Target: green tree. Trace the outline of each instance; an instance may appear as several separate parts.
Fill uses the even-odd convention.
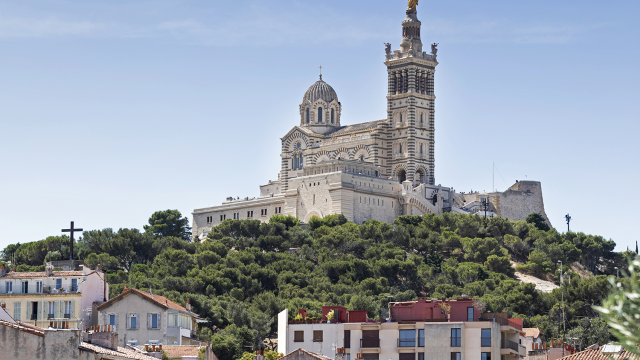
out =
[[[144,226],[145,231],[161,237],[170,236],[180,238],[186,241],[191,241],[191,229],[188,218],[183,218],[181,213],[177,210],[166,210],[164,211],[158,211],[152,214],[148,221],[149,225]]]
[[[640,342],[640,256],[629,263],[628,272],[623,272],[624,280],[618,281],[613,277],[608,278],[613,290],[601,306],[594,306],[594,309],[599,312],[611,328],[611,333],[613,333],[626,350],[640,356],[640,350],[637,346]]]
[[[550,228],[545,219],[540,213],[530,213],[526,218],[526,222],[532,224],[538,229],[543,231],[547,231],[551,229]]]

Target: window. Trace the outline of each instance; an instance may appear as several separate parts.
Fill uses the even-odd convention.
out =
[[[399,360],[415,360],[415,353],[400,353],[399,356]]]
[[[321,330],[314,330],[313,333],[313,342],[322,342],[323,340],[323,331]]]
[[[299,169],[302,169],[303,167],[303,156],[301,153],[299,156]]]
[[[298,166],[298,159],[297,155],[294,155],[293,164],[293,170],[297,170]]]
[[[472,307],[468,307],[467,310],[467,321],[470,322],[474,321],[474,308]]]
[[[306,123],[309,123],[310,121],[310,112],[308,107],[306,110]]]
[[[412,330],[399,330],[399,334],[398,347],[415,347],[415,337],[416,333],[415,329],[410,329]]]
[[[481,346],[484,347],[490,347],[491,345],[491,329],[482,329],[481,332]]]
[[[189,316],[180,314],[180,327],[182,328],[191,330],[192,324],[191,318]]]
[[[54,311],[55,302],[52,301],[48,303],[48,319],[53,319],[54,317]]]
[[[12,287],[13,283],[8,281],[8,282],[5,283],[5,293],[7,294],[11,294],[13,292],[13,288]]]
[[[28,317],[30,320],[34,320],[39,319],[40,314],[39,307],[39,302],[31,302],[30,312]]]
[[[346,360],[350,360],[350,354],[346,354]]]
[[[461,360],[461,353],[459,352],[452,352],[451,355],[451,360]]]
[[[351,336],[351,331],[349,330],[344,330],[344,347],[345,349],[350,348]]]
[[[418,360],[424,360],[424,353],[418,353]]]
[[[109,314],[108,319],[109,317],[108,321],[109,319],[109,325],[117,325],[116,320],[116,314]]]
[[[77,292],[78,288],[77,283],[77,279],[72,279],[71,282],[71,291],[73,292]]]
[[[418,345],[419,347],[423,347],[425,346],[424,341],[424,329],[419,329],[418,332],[418,341],[419,341]]]
[[[401,113],[399,116],[399,121],[401,124],[403,120],[402,115]]]
[[[318,118],[317,122],[322,122],[322,107],[319,107],[318,110]]]
[[[129,325],[128,329],[138,329],[138,315],[136,314],[129,314]]]
[[[451,330],[451,347],[460,347],[461,345],[461,329],[459,328],[454,328],[452,329]]]
[[[20,284],[22,284],[22,293],[28,293],[28,281],[24,281]]]
[[[481,360],[491,360],[491,353],[489,352],[485,352],[481,353]]]
[[[178,314],[169,314],[168,317],[168,326],[175,327],[179,326],[178,319],[179,318]]]
[[[304,342],[304,332],[302,331],[294,331],[294,342]]]
[[[363,359],[370,360],[379,360],[379,353],[362,353]]]
[[[43,284],[42,281],[37,281],[36,284],[36,292],[38,293],[42,293],[43,288]]]
[[[14,317],[13,315],[14,320],[20,320],[21,318],[21,302],[14,302]]]
[[[331,112],[331,122],[333,125],[334,121],[334,110],[332,107]]]
[[[56,282],[55,289],[61,289],[62,287],[62,279],[56,279]]]
[[[64,301],[64,318],[71,318],[74,312],[74,301]]]
[[[152,313],[148,314],[148,328],[151,329],[159,329],[160,327],[160,314],[156,313]]]
[[[400,144],[399,147],[399,153],[402,153],[402,144]]]

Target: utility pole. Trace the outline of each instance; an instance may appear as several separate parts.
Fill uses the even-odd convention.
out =
[[[571,217],[568,213],[565,217],[567,223],[568,229],[568,233],[570,230],[570,229],[569,225],[571,220]]]
[[[482,200],[481,198],[481,202],[483,209],[484,207],[485,217],[486,220],[487,216],[487,210],[489,202],[488,203],[488,198],[483,198]]]

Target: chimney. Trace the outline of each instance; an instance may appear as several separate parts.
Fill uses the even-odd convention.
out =
[[[185,308],[187,309],[185,310],[191,311],[191,306],[190,301],[191,300],[187,299]]]

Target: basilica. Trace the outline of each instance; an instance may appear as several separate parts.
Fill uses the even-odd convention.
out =
[[[348,220],[359,224],[372,219],[389,222],[402,215],[442,214],[449,211],[469,213],[465,206],[483,199],[479,195],[467,200],[464,195],[452,193],[452,189],[435,184],[434,136],[435,104],[434,80],[437,64],[437,44],[430,45],[430,53],[424,52],[415,1],[406,11],[406,16],[402,23],[402,38],[399,50],[391,51],[391,44],[386,44],[384,63],[387,69],[387,114],[383,119],[342,126],[341,107],[337,92],[321,77],[306,90],[299,105],[299,122],[281,138],[281,168],[278,179],[260,187],[260,196],[256,198],[229,198],[220,205],[193,210],[193,231],[195,236],[203,237],[215,226],[228,219],[255,219],[266,221],[274,214],[291,215],[306,223],[314,216],[322,217],[331,214],[343,213]],[[499,215],[500,205],[496,203],[490,210]],[[487,193],[485,200],[493,198]]]

